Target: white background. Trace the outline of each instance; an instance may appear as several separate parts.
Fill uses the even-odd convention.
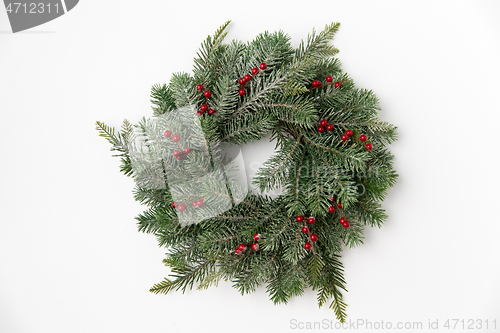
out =
[[[153,295],[147,290],[169,273],[161,263],[165,250],[157,246],[154,236],[137,233],[134,217],[144,209],[132,197],[133,182],[119,173],[119,160],[111,157],[108,143],[97,135],[93,125],[97,119],[118,127],[124,117],[134,122],[150,114],[149,90],[152,84],[167,82],[173,72],[192,70],[192,59],[201,41],[228,19],[233,19],[227,39],[248,40],[263,30],[285,30],[296,46],[314,26],[318,29],[335,20],[342,24],[333,44],[341,50],[338,56],[358,86],[373,89],[381,99],[381,118],[399,126],[400,140],[392,146],[400,179],[383,204],[391,218],[381,229],[367,229],[365,245],[342,253],[348,290],[345,295],[350,319],[392,323],[422,321],[425,332],[429,321],[438,320],[441,328],[447,318],[488,320],[500,330],[500,250],[498,144],[500,72],[500,1],[301,1],[291,2],[251,1],[85,1],[58,19],[25,32],[12,35],[4,7],[0,11],[0,333],[47,332],[225,332],[246,331],[281,332],[293,331],[292,319],[302,323],[335,319],[328,307],[318,309],[313,291],[284,305],[272,305],[263,288],[251,295],[241,296],[228,282],[207,291]],[[247,164],[268,158],[273,148],[267,144],[267,156],[259,156],[262,141],[244,149]]]

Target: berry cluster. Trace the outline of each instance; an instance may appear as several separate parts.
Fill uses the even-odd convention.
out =
[[[183,152],[183,153],[179,150],[174,150],[173,154],[176,158],[177,160],[181,161],[185,157],[191,152],[191,149],[188,147],[182,149],[178,143],[180,140],[180,136],[178,135],[174,135],[172,138],[173,141],[177,143],[177,145]],[[165,130],[163,134],[164,134],[164,137],[169,138],[171,137],[172,133],[170,130]]]
[[[187,208],[186,207],[184,204],[180,204],[176,202],[174,202],[170,205],[173,209],[177,208],[178,210],[182,212],[183,211]],[[204,204],[204,200],[203,202],[204,197],[202,197],[198,200],[196,200],[192,202],[192,206],[195,207],[202,207]]]
[[[348,228],[350,225],[348,221],[343,217],[341,217],[339,221],[341,225],[345,228]]]
[[[345,219],[342,209],[342,205],[340,199],[337,203],[336,201],[336,197],[334,194],[331,199],[328,199],[334,203],[334,205],[333,205],[328,208],[330,214],[335,212],[335,206],[337,206],[341,215],[340,221],[339,221],[344,228],[348,228],[350,226],[349,222]]]
[[[318,131],[321,133],[323,133],[325,130],[326,127],[326,130],[331,131],[335,128],[334,127],[332,124],[328,124],[327,120],[323,119],[324,120],[321,120],[319,128],[318,126]]]
[[[341,135],[341,139],[344,141],[348,140],[350,136],[351,137],[353,135],[353,131],[352,130],[348,130],[344,133],[346,134]]]
[[[351,130],[347,130],[341,137],[341,138],[344,142],[348,140],[353,134],[353,131]],[[366,145],[365,143],[365,148],[370,151],[371,150],[373,149],[373,145],[371,143],[367,143]],[[364,143],[367,139],[367,136],[363,134],[359,138],[360,141]]]
[[[320,121],[320,125],[318,128],[318,132],[322,133],[326,130],[331,131],[335,128],[332,124],[328,124],[328,120],[324,119]],[[346,142],[352,135],[353,137],[353,131],[351,130],[345,130],[347,131],[343,134],[341,136],[342,141]],[[360,141],[364,143],[367,140],[367,136],[363,134],[359,138]],[[368,144],[365,144],[365,148],[368,150],[372,150],[374,146],[370,143],[366,143]]]
[[[333,84],[335,88],[340,88],[342,84],[340,81],[338,81],[334,83],[332,83],[333,81],[333,77],[329,75],[326,78],[327,83],[323,84],[322,82],[318,80],[314,80],[312,83],[312,87],[315,88],[319,88],[319,87]]]
[[[246,75],[238,80],[238,82],[240,86],[239,91],[239,95],[243,96],[244,95],[246,94],[245,86],[247,82],[248,82],[251,80],[252,76],[248,74],[246,74]],[[259,68],[256,67],[252,69],[252,75],[255,75],[259,73]],[[266,63],[261,63],[259,67],[260,67],[261,70],[265,70],[267,67]]]
[[[259,250],[259,246],[258,242],[261,238],[261,234],[257,233],[253,236],[254,241],[250,247],[252,251],[257,251]],[[248,248],[246,244],[242,243],[234,250],[234,253],[238,255],[244,253],[247,249]]]
[[[305,226],[301,229],[303,233],[308,235],[309,237],[308,241],[304,244],[305,249],[308,250],[312,248],[312,244],[309,241],[315,242],[318,240],[318,236],[310,231],[310,229],[307,225],[307,224],[304,220],[304,216],[300,215],[296,217],[297,222],[302,223],[303,221]],[[307,221],[310,223],[308,224],[314,224],[316,221],[314,217],[309,217]]]
[[[204,204],[204,200],[203,202],[204,197],[200,198],[199,200],[195,201],[192,202],[192,206],[195,207],[202,207]]]
[[[208,104],[203,104],[200,106],[200,110],[197,111],[197,115],[200,116],[201,116],[206,112],[210,115],[211,115],[216,111],[212,108],[210,108],[206,105]],[[196,88],[197,88],[197,91],[203,92],[203,94],[207,101],[211,97],[211,93],[209,90],[205,90],[204,86],[202,84],[198,84]]]

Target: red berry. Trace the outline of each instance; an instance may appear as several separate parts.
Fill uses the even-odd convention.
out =
[[[176,159],[180,161],[182,160],[182,156],[177,156]]]
[[[327,82],[332,82],[333,81],[333,77],[331,76],[327,76],[326,79]]]
[[[373,146],[373,145],[369,143],[365,145],[365,146],[367,150],[372,150]]]
[[[345,141],[349,138],[348,137],[346,134],[343,134],[341,137],[342,140]]]
[[[343,225],[344,228],[348,228],[350,225],[348,221],[346,221]]]
[[[304,246],[306,250],[309,250],[311,248],[311,244],[308,242],[306,242]]]
[[[210,108],[208,111],[208,114],[211,115],[215,112],[214,109]]]
[[[326,127],[326,128],[328,131],[332,131],[334,128],[335,127],[331,124],[328,124]]]
[[[238,250],[243,251],[246,249],[246,245],[242,243],[242,245],[241,243],[238,247]]]
[[[254,234],[253,238],[255,241],[259,241],[261,238],[261,234],[257,233],[255,234]]]
[[[202,104],[200,108],[201,111],[204,112],[208,110],[208,106],[206,104]]]
[[[258,251],[259,249],[259,245],[258,243],[254,243],[251,245],[251,249],[254,251]]]
[[[200,207],[202,207],[204,204],[203,200],[198,200],[197,202],[197,206]]]
[[[175,209],[177,204],[177,202],[172,202],[171,205],[171,207]]]
[[[363,134],[363,135],[360,136],[360,140],[364,142],[367,140],[367,136]]]
[[[251,76],[247,74],[247,75],[244,76],[244,79],[247,83],[248,82],[250,81],[252,77]]]
[[[186,147],[185,149],[184,147],[184,152],[185,154],[189,154],[191,150],[189,149],[191,148]]]
[[[318,129],[319,132],[321,133],[325,131],[325,128],[323,126],[319,126]]]
[[[336,87],[334,88],[338,88],[341,87],[341,82],[335,82],[334,86]]]
[[[303,227],[302,230],[303,233],[308,233],[309,231],[308,227]]]
[[[314,224],[315,222],[315,218],[313,217],[309,217],[308,221],[310,224]]]
[[[198,91],[203,91],[203,85],[199,84],[196,86],[196,87]]]
[[[243,78],[240,78],[238,81],[240,85],[244,85],[246,82],[247,81]]]
[[[259,69],[265,70],[267,67],[266,63],[261,63],[259,67],[261,68]]]
[[[330,213],[333,213],[335,211],[335,207],[334,206],[330,206],[328,209]]]
[[[318,236],[315,234],[311,234],[310,239],[312,240],[310,241],[316,242],[318,240]]]
[[[327,120],[323,119],[322,121],[321,119],[320,125],[323,126],[327,126],[328,124]]]
[[[235,254],[239,255],[241,252],[239,249],[236,249],[235,252]]]
[[[344,224],[346,221],[344,217],[341,217],[339,221],[341,224]]]
[[[335,195],[331,195],[333,196],[328,200],[333,201],[337,200],[336,199],[336,196]]]
[[[312,82],[312,86],[315,87],[320,87],[322,85],[321,81],[317,80],[315,80]]]
[[[197,207],[198,205],[197,206],[197,201],[194,201],[192,204],[193,207]]]
[[[197,110],[197,116],[202,116],[203,114],[203,112],[199,110],[198,112]]]
[[[184,204],[179,204],[181,205],[177,205],[179,206],[177,207],[179,211],[184,211],[186,207],[185,206]]]
[[[259,69],[255,67],[255,68],[252,69],[252,75],[257,75],[255,74],[259,73]]]
[[[244,89],[240,89],[239,92],[239,93],[241,96],[245,95],[246,91]]]
[[[349,136],[352,136],[353,134],[352,130],[347,130],[345,134]]]
[[[169,130],[165,130],[164,132],[164,136],[167,138],[169,138],[171,136],[171,132]]]
[[[211,96],[211,92],[207,90],[207,91],[204,92],[204,96],[207,98],[210,98]]]
[[[297,216],[296,220],[298,221],[296,222],[302,222],[304,218],[302,215],[298,215],[300,216]]]
[[[174,150],[173,155],[177,157],[178,156],[180,156],[181,152],[178,150]]]
[[[342,207],[342,205],[340,201],[337,203],[337,206],[340,210]]]

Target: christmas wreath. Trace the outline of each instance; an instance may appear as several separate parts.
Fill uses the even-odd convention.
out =
[[[125,120],[119,132],[101,122],[95,123],[100,135],[108,140],[121,159],[121,172],[135,179],[134,199],[150,207],[137,217],[139,231],[155,234],[160,246],[169,249],[164,263],[172,269],[170,277],[152,287],[151,292],[166,293],[172,290],[205,289],[223,280],[231,281],[236,289],[244,295],[264,284],[273,303],[287,303],[290,297],[302,295],[308,287],[316,291],[319,307],[328,302],[340,321],[346,321],[345,308],[341,290],[346,290],[340,254],[344,246],[353,247],[363,243],[364,226],[381,226],[387,217],[380,204],[398,177],[393,168],[393,156],[386,147],[396,139],[396,127],[378,118],[378,99],[371,90],[357,88],[334,56],[339,50],[329,44],[339,27],[338,23],[329,24],[319,33],[313,32],[296,49],[291,46],[289,36],[282,31],[259,34],[253,41],[246,43],[234,40],[227,44],[223,43],[228,22],[204,41],[194,61],[193,74],[174,73],[168,85],[154,85],[152,89],[153,117],[133,125]],[[229,145],[239,146],[268,136],[277,143],[276,152],[260,169],[252,183],[261,193],[254,193],[238,182],[238,175]],[[281,194],[271,197],[262,193],[281,188]]]

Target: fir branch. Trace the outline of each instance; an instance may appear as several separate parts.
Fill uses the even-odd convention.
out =
[[[357,153],[347,152],[324,145],[319,142],[308,137],[309,136],[304,136],[304,140],[308,142],[313,146],[330,154],[337,156],[343,162],[345,169],[351,170],[349,169],[360,170],[366,168],[366,163],[367,153],[365,152]]]
[[[132,176],[133,172],[128,145],[129,142],[133,141],[134,137],[134,133],[133,128],[129,121],[125,119],[122,125],[122,131],[115,134],[115,129],[106,125],[106,124],[102,122],[96,121],[96,128],[99,132],[99,136],[103,137],[111,143],[112,145],[111,151],[117,151],[121,153],[121,154],[112,155],[120,157],[121,161],[120,171],[124,173],[127,176]]]
[[[165,84],[161,85],[160,84],[156,84],[152,86],[151,93],[151,102],[154,106],[152,107],[154,116],[158,116],[172,110],[176,107],[174,97],[173,99],[173,94],[169,87]]]
[[[313,290],[318,290],[318,294],[317,298],[319,308],[326,303],[328,299],[333,298],[330,308],[334,310],[337,318],[340,322],[345,322],[346,316],[345,309],[346,311],[346,305],[343,300],[343,297],[339,289],[347,290],[344,288],[345,282],[343,275],[343,267],[340,261],[338,260],[339,256],[335,254],[331,256],[323,256],[324,264],[325,264],[321,272],[321,276],[316,281],[312,281]]]
[[[215,271],[210,271],[203,279],[200,283],[197,288],[199,290],[203,290],[207,289],[212,286],[213,286],[217,287],[219,282],[223,277],[223,273],[220,271],[213,270]]]
[[[317,112],[314,103],[303,97],[297,96],[298,97],[287,98],[283,98],[272,103],[263,103],[261,106],[261,110],[269,112],[282,122],[291,125],[290,129],[293,131],[296,127],[305,128],[309,128],[315,126],[318,119]]]
[[[270,300],[276,304],[281,303],[287,304],[290,296],[286,289],[285,284],[284,278],[285,278],[284,270],[281,265],[278,265],[277,270],[273,275],[269,283],[266,288],[266,290],[270,296]]]
[[[308,271],[309,276],[311,280],[311,281],[315,281],[320,277],[321,271],[325,265],[320,255],[316,253],[311,255],[307,261]]]
[[[341,24],[337,22],[332,22],[331,24],[327,24],[324,29],[317,36],[314,28],[312,33],[308,36],[306,45],[302,42],[299,46],[296,53],[296,58],[314,57],[321,58],[333,56],[338,53],[338,49],[327,44],[333,39],[335,34],[338,30]]]
[[[172,290],[178,285],[178,281],[172,281],[167,278],[165,278],[162,282],[155,284],[149,291],[155,294],[166,294]]]
[[[346,304],[343,300],[343,296],[342,295],[338,290],[336,287],[333,291],[333,300],[329,307],[331,309],[333,309],[338,320],[342,323],[344,323],[347,317],[346,312],[347,305]]]
[[[180,267],[176,266],[172,267],[172,272],[171,276],[176,278],[173,281],[166,278],[163,282],[154,285],[149,291],[156,294],[161,293],[165,294],[172,290],[182,290],[183,294],[188,289],[192,289],[195,282],[201,282],[214,267],[215,261],[213,260],[206,260],[199,262],[195,265],[187,265]]]
[[[174,73],[171,78],[169,88],[171,91],[172,98],[177,108],[191,105],[193,100],[196,96],[194,95],[195,87],[195,83],[193,78],[189,74],[185,73]]]
[[[290,169],[293,165],[300,157],[302,152],[300,140],[290,140],[284,144],[280,150],[269,160],[264,163],[263,167],[261,167],[253,181],[253,184],[257,186],[260,190],[262,192],[277,188],[283,184]]]
[[[273,128],[274,124],[273,119],[265,113],[251,114],[244,118],[236,118],[228,121],[223,130],[223,136],[221,139],[222,142],[229,142],[237,144],[244,144],[251,141],[257,140],[265,136]]]
[[[263,101],[266,97],[280,88],[283,82],[285,82],[285,77],[277,75],[273,75],[274,80],[272,80],[266,84],[261,89],[254,93],[241,104],[231,116],[235,117],[241,114],[241,113],[255,110],[252,106],[258,103]]]
[[[211,61],[210,60],[213,56],[217,49],[221,44],[227,33],[225,30],[231,21],[226,21],[222,26],[217,29],[213,36],[208,36],[202,44],[199,51],[197,52],[198,58],[194,58],[195,67],[195,71],[198,70],[202,71],[206,73],[212,69],[210,66]]]
[[[300,158],[295,167],[289,174],[289,178],[285,187],[287,191],[285,195],[286,201],[287,214],[292,216],[301,214],[301,212],[306,211],[306,207],[303,199],[302,192],[303,186],[301,181],[302,177],[301,171],[304,166],[304,158],[307,150],[303,150],[302,158]]]

